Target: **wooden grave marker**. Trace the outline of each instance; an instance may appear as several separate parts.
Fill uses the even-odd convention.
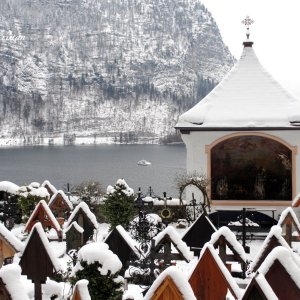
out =
[[[83,235],[84,229],[80,226],[78,225],[76,221],[75,221],[71,223],[71,225],[65,230],[66,238],[66,247],[67,253],[71,250],[73,249],[78,250],[84,245],[83,239]]]
[[[71,225],[72,222],[76,221],[78,225],[84,229],[83,234],[83,243],[86,244],[94,234],[94,230],[98,228],[98,225],[96,217],[90,210],[88,206],[85,202],[81,201],[75,208],[69,218],[67,223],[67,227]]]
[[[282,213],[278,222],[278,225],[282,227],[283,235],[283,236],[290,247],[292,246],[292,242],[295,241],[300,241],[300,224],[298,219],[295,213],[291,207],[287,207]],[[298,236],[294,236],[293,234],[293,230],[297,231]]]
[[[37,224],[33,227],[19,264],[22,269],[22,275],[27,275],[28,278],[31,279],[35,286],[35,300],[42,300],[42,293],[41,284],[46,282],[47,278],[51,276],[60,269],[59,263],[54,255],[49,242],[43,229],[41,223],[35,223]]]
[[[189,282],[192,288],[197,299],[213,300],[218,299],[226,299],[226,294],[229,289],[234,298],[238,299],[241,294],[241,292],[237,284],[234,280],[229,270],[222,261],[213,245],[208,242],[204,247],[203,252],[198,262],[189,279]]]
[[[56,218],[58,218],[58,221],[63,223],[65,219],[67,219],[68,218],[70,213],[73,209],[73,205],[65,193],[61,190],[59,190],[52,196],[48,204],[48,205],[50,209],[53,213]]]
[[[201,214],[196,220],[188,229],[184,234],[182,238],[182,239],[191,249],[194,252],[195,256],[199,257],[201,249],[203,248],[204,244],[210,240],[212,234],[217,231],[215,227],[209,219],[205,214]]]
[[[57,233],[57,235],[60,242],[62,239],[62,232],[61,227],[57,220],[56,219],[45,201],[46,200],[41,200],[37,205],[33,212],[32,213],[25,226],[24,231],[30,233],[33,227],[37,222],[41,223],[44,229],[49,228],[49,227],[54,228]]]

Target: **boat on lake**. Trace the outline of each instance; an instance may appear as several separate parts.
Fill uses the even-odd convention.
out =
[[[137,164],[141,166],[147,166],[151,165],[151,162],[144,160],[140,160],[140,162],[139,160]]]

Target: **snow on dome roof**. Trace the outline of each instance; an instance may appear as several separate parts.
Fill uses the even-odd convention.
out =
[[[17,194],[20,187],[17,185],[11,182],[7,181],[1,181],[0,184],[0,191],[8,192],[9,193],[13,194]]]
[[[271,252],[266,258],[263,263],[258,270],[258,272],[264,275],[266,275],[271,267],[275,261],[276,260],[278,260],[285,269],[299,289],[300,289],[300,276],[299,278],[300,270],[300,262],[299,255],[297,258],[297,254],[295,254],[291,251],[284,247],[280,246],[279,246],[275,248],[274,248]]]
[[[300,122],[300,101],[283,89],[261,65],[252,47],[245,47],[239,61],[215,89],[196,105],[180,116],[179,121],[175,128],[200,128],[211,127],[215,128],[234,127],[292,127],[291,122]]]
[[[109,271],[113,274],[117,273],[122,268],[122,264],[120,260],[117,255],[110,250],[108,245],[102,242],[98,242],[94,243],[90,243],[85,245],[79,250],[78,255],[78,261],[74,267],[72,271],[73,276],[78,271],[83,269],[79,261],[84,261],[90,264],[97,262],[101,265],[101,269],[99,266],[99,271],[103,276],[107,275]]]
[[[246,262],[247,261],[246,256],[244,249],[241,244],[237,241],[236,236],[228,227],[224,226],[219,229],[219,230],[212,234],[211,239],[209,242],[210,244],[214,245],[220,237],[220,236],[224,236],[226,240],[233,248],[239,255],[244,262]]]
[[[154,295],[154,294],[159,287],[167,276],[171,277],[177,287],[181,293],[184,300],[196,300],[196,298],[192,289],[185,274],[178,269],[178,268],[174,266],[170,266],[172,267],[169,267],[160,274],[156,279],[148,291],[144,298],[144,300],[151,300]]]
[[[1,223],[0,224],[0,234],[4,237],[7,242],[13,246],[16,250],[16,251],[21,252],[23,251],[24,247],[23,243],[10,231]]]
[[[98,225],[96,217],[91,211],[88,206],[84,201],[81,201],[75,208],[69,218],[66,227],[67,227],[72,223],[74,218],[79,210],[80,209],[82,209],[93,224],[95,228],[98,228]]]
[[[169,225],[169,226],[162,231],[155,237],[153,239],[155,242],[155,248],[165,236],[168,235],[172,241],[179,251],[180,251],[187,261],[189,261],[193,259],[194,257],[193,251],[192,253],[189,248],[186,244],[187,243],[183,242],[179,234],[173,227]]]
[[[59,193],[61,195],[64,200],[71,210],[73,209],[73,205],[66,194],[65,195],[64,191],[60,190],[58,190],[51,198],[48,204],[49,208],[50,206],[53,202]]]
[[[9,265],[2,266],[0,270],[0,277],[5,285],[7,290],[9,293],[11,297],[10,299],[15,300],[28,300],[30,299],[26,292],[25,286],[22,284],[21,275],[21,267],[17,264],[7,264]]]

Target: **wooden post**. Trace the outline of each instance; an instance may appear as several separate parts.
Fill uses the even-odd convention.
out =
[[[42,300],[42,293],[41,282],[34,282],[35,292],[34,296],[34,300]]]
[[[286,228],[285,237],[286,241],[291,248],[292,240],[292,218],[290,217],[288,217],[286,221]]]

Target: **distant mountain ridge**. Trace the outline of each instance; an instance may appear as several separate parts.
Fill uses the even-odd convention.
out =
[[[92,142],[153,142],[174,132],[173,128],[180,114],[202,99],[228,71],[232,67],[234,60],[228,49],[223,42],[216,24],[211,15],[199,0],[2,0],[0,37],[12,36],[25,38],[15,41],[0,39],[0,118],[2,143],[38,144]]]

